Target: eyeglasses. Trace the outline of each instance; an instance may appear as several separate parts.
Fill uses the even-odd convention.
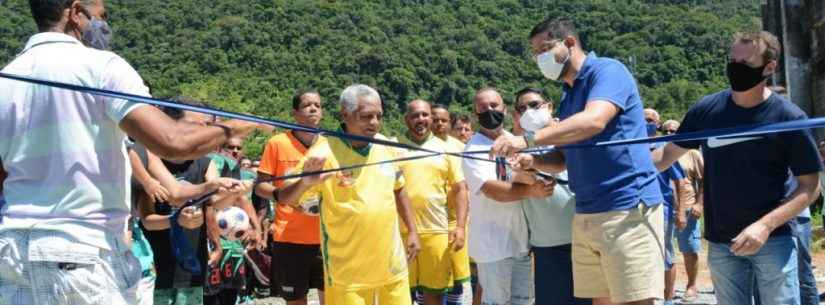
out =
[[[518,105],[514,108],[519,114],[523,113],[527,110],[528,106],[531,109],[537,109],[542,105],[545,103],[542,101],[534,100],[528,102],[524,104]]]

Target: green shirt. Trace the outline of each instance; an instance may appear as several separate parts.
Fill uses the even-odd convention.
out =
[[[524,199],[522,205],[527,219],[529,230],[529,245],[535,247],[551,247],[572,243],[571,232],[572,219],[575,212],[575,194],[571,191],[567,185],[556,184],[553,195],[547,198],[535,199],[537,198]],[[567,180],[567,173],[563,172],[554,176]]]

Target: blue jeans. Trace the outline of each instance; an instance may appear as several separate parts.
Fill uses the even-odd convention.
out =
[[[756,254],[749,256],[735,256],[730,250],[730,243],[709,243],[709,251],[708,258],[712,281],[715,289],[718,304],[735,305],[751,305],[754,284],[758,285],[761,302],[765,305],[800,305],[797,257],[797,245],[795,236],[771,236]]]
[[[677,236],[678,244],[680,252],[685,253],[699,253],[701,250],[701,235],[699,223],[698,219],[690,215],[690,211],[688,209],[687,224],[684,230],[678,231]]]
[[[534,286],[532,274],[532,261],[529,255],[525,254],[489,263],[477,263],[480,284],[483,288],[482,301],[482,305],[528,305],[533,304],[534,298]]]
[[[591,301],[588,299],[575,298],[573,294],[573,282],[571,252],[571,244],[550,247],[531,247],[534,254],[535,262],[534,276],[535,282],[535,304],[580,305],[590,305]]]
[[[810,253],[811,233],[811,225],[810,218],[797,217],[795,223],[791,223],[795,235],[797,239],[798,252],[798,269],[800,296],[800,303],[803,305],[819,305],[818,292],[815,277],[812,270],[812,265]],[[758,287],[755,287],[754,298],[754,305],[760,305],[762,304],[758,294]]]
[[[794,230],[797,239],[798,251],[798,271],[799,279],[800,299],[802,305],[819,305],[819,294],[817,289],[815,277],[812,270],[812,262],[810,254],[811,242],[811,234],[812,226],[810,218],[799,218],[798,216]]]

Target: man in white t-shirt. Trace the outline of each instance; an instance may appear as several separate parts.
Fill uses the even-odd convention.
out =
[[[496,163],[464,158],[462,166],[469,192],[470,210],[469,254],[478,264],[479,281],[484,290],[481,304],[510,304],[515,305],[532,304],[534,296],[531,260],[528,254],[528,227],[522,208],[521,200],[527,198],[543,198],[552,194],[553,187],[540,184],[529,185],[510,182],[507,168],[501,161]],[[510,134],[503,129],[503,121],[506,116],[506,108],[500,94],[494,88],[485,88],[478,91],[474,98],[474,107],[480,126],[479,131],[473,135],[465,147],[465,151],[489,150],[497,137]]]
[[[167,159],[191,159],[218,148],[230,137],[247,135],[257,124],[233,121],[207,126],[174,121],[156,108],[123,100],[0,78],[0,168],[9,175],[2,184],[6,202],[0,212],[0,304],[135,304],[137,284],[142,275],[140,265],[123,240],[130,211],[130,191],[127,186],[131,175],[124,142],[127,135],[144,144],[147,148]],[[111,30],[106,22],[107,14],[102,0],[29,0],[31,10],[40,32],[31,37],[20,54],[1,71],[6,73],[147,96],[149,91],[135,70],[124,59],[107,50],[111,37]],[[227,186],[235,192],[247,192],[250,186]]]

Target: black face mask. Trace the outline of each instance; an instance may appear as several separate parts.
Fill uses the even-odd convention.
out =
[[[500,111],[494,110],[489,110],[482,113],[477,114],[479,121],[480,125],[485,129],[492,130],[496,129],[502,125],[504,118],[504,113]]]
[[[727,74],[732,90],[739,92],[746,91],[754,87],[759,83],[768,77],[762,75],[765,65],[756,68],[750,67],[743,63],[729,62],[727,66]]]

